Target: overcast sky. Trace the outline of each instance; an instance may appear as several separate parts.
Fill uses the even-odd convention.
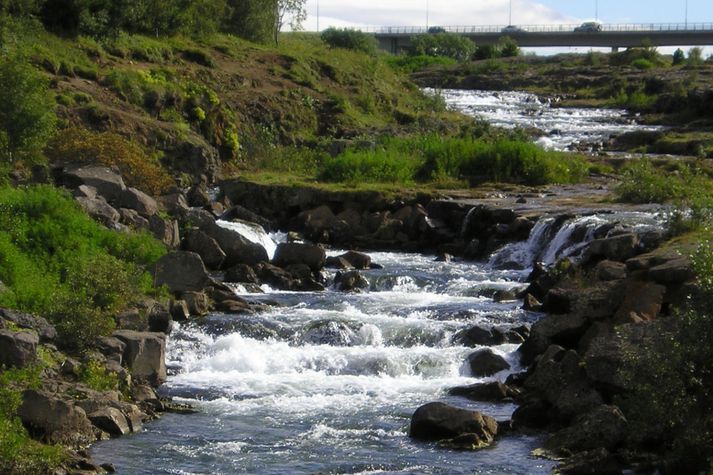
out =
[[[304,26],[309,30],[317,30],[317,12],[319,8],[319,28],[323,29],[329,26],[397,26],[426,25],[427,16],[429,26],[484,25],[508,25],[510,0],[307,0],[308,19]],[[516,25],[563,23],[576,23],[597,18],[604,23],[657,23],[684,22],[687,16],[689,23],[698,22],[713,23],[713,0],[512,0],[512,23]],[[686,16],[686,3],[689,7]]]

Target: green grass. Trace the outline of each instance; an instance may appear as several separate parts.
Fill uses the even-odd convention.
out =
[[[0,305],[18,309],[48,317],[57,327],[62,345],[70,349],[83,349],[99,335],[108,333],[113,327],[113,315],[144,295],[152,292],[152,278],[142,269],[165,253],[165,248],[150,236],[142,234],[122,234],[108,230],[92,220],[63,192],[48,186],[39,186],[26,189],[0,188],[0,279],[9,289],[0,294]]]
[[[332,182],[360,182],[409,184],[415,182],[444,182],[466,179],[474,183],[490,181],[540,185],[550,183],[569,183],[581,181],[588,172],[588,165],[585,159],[576,155],[546,151],[528,142],[510,139],[480,140],[468,138],[446,138],[435,136],[426,136],[421,138],[388,139],[379,144],[372,150],[351,149],[340,155],[322,162],[317,179]]]
[[[401,56],[392,56],[386,58],[386,62],[393,68],[398,71],[404,72],[409,74],[414,72],[419,71],[436,66],[450,66],[458,63],[455,59],[444,57],[436,57],[423,55],[415,56]]]

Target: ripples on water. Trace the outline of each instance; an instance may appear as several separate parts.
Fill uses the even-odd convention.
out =
[[[549,473],[552,464],[528,455],[539,444],[535,438],[520,436],[504,437],[494,448],[474,453],[438,449],[432,444],[411,441],[407,434],[410,416],[417,407],[434,399],[481,411],[500,419],[508,419],[515,406],[508,404],[474,403],[461,398],[444,396],[446,389],[483,380],[471,377],[462,362],[473,349],[451,344],[453,334],[475,324],[514,326],[536,317],[521,310],[515,302],[496,303],[480,294],[519,286],[524,272],[491,270],[486,264],[432,262],[432,258],[413,254],[372,253],[374,261],[384,265],[384,269],[365,271],[372,289],[362,294],[272,292],[247,297],[276,304],[269,312],[254,316],[211,315],[204,326],[184,325],[173,332],[168,345],[168,361],[172,374],[162,391],[198,406],[200,414],[186,416],[168,415],[146,426],[144,433],[97,444],[92,452],[98,461],[113,461],[121,474],[260,473],[414,473],[423,474],[522,473]],[[517,368],[516,345],[502,345],[493,349]]]

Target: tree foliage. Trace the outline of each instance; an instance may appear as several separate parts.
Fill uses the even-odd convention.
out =
[[[349,49],[363,52],[369,54],[375,54],[378,46],[377,41],[373,36],[358,30],[350,29],[346,28],[342,29],[334,28],[328,28],[321,33],[321,39],[331,47]]]
[[[298,31],[302,29],[302,25],[307,16],[305,6],[306,0],[278,0],[276,4],[277,10],[275,16],[274,38],[276,45],[278,41],[278,33],[281,31],[288,19],[291,30]]]
[[[422,55],[438,57],[447,57],[452,58],[458,61],[465,61],[471,58],[476,48],[475,43],[471,40],[461,35],[453,33],[441,32],[441,33],[412,36],[411,41],[412,45],[411,54],[418,56]]]

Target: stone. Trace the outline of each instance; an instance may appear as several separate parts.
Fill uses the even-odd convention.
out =
[[[220,219],[225,221],[240,220],[255,223],[263,227],[267,231],[275,230],[275,225],[269,220],[259,215],[240,205],[235,205],[221,215]]]
[[[158,197],[158,201],[167,212],[172,215],[179,215],[185,212],[189,209],[188,203],[184,194],[180,192],[176,192]]]
[[[22,368],[27,366],[34,362],[36,358],[37,346],[39,343],[39,338],[36,333],[28,331],[20,331],[16,332],[11,330],[3,329],[0,332],[0,367],[4,366],[9,367]]]
[[[68,402],[46,392],[31,389],[23,392],[22,397],[22,402],[18,410],[18,415],[30,432],[44,442],[52,444],[66,444],[72,446],[83,446],[95,440],[94,431],[91,424],[84,410]]]
[[[178,223],[176,220],[168,220],[161,218],[159,215],[155,214],[149,217],[149,229],[154,237],[170,248],[177,248],[180,243],[180,233]]]
[[[548,403],[538,398],[530,398],[521,403],[511,415],[512,425],[514,429],[525,428],[530,428],[541,429],[546,427],[552,422],[551,407]]]
[[[455,335],[454,340],[460,344],[471,347],[480,346],[493,346],[506,343],[505,333],[494,328],[484,328],[477,325]]]
[[[496,354],[491,350],[487,348],[474,352],[468,356],[466,362],[471,374],[476,377],[484,377],[493,375],[499,372],[510,368],[510,364],[502,357]]]
[[[131,389],[131,396],[133,400],[138,403],[149,402],[151,403],[158,402],[159,399],[155,391],[149,385],[141,384],[136,384]]]
[[[334,279],[334,286],[337,290],[347,292],[356,291],[369,288],[370,286],[369,281],[361,275],[358,271],[354,270],[355,271],[337,272]]]
[[[121,216],[121,222],[126,225],[136,230],[144,230],[149,228],[149,220],[139,214],[136,210],[125,208],[120,208],[119,212]]]
[[[616,448],[624,439],[628,422],[618,407],[611,405],[600,405],[588,412],[577,417],[571,425],[557,432],[546,441],[545,448],[560,453],[574,453],[603,448],[610,450]]]
[[[321,247],[313,244],[295,243],[280,243],[277,247],[272,263],[279,267],[285,268],[291,265],[298,264],[305,264],[315,273],[319,272],[324,266],[326,259],[326,251]]]
[[[337,256],[330,256],[326,258],[325,267],[329,268],[336,269],[344,270],[353,269],[353,266],[345,259],[341,257]]]
[[[574,314],[554,315],[548,315],[542,318],[533,324],[529,337],[526,340],[518,349],[521,356],[521,362],[525,365],[531,364],[535,359],[535,357],[543,353],[553,344],[561,345],[570,348],[576,347],[579,340],[589,328],[590,322],[585,316],[579,313]]]
[[[591,242],[584,253],[586,262],[599,259],[605,259],[622,262],[630,258],[635,256],[641,252],[640,241],[638,234],[628,233],[607,238],[597,239]]]
[[[203,292],[182,292],[180,298],[186,302],[190,315],[197,316],[202,316],[208,314],[210,307],[210,302],[208,296]]]
[[[303,212],[298,215],[294,223],[298,230],[305,232],[310,237],[316,237],[320,235],[326,230],[331,227],[336,218],[331,209],[327,205],[323,205]]]
[[[131,432],[127,419],[121,411],[113,407],[106,407],[89,414],[89,419],[93,425],[114,437],[124,435]]]
[[[57,332],[54,326],[47,322],[45,318],[17,311],[12,309],[0,308],[0,318],[13,322],[16,325],[21,328],[35,331],[39,335],[40,342],[45,343],[51,342],[55,340],[57,336]]]
[[[198,229],[193,229],[188,233],[183,241],[183,249],[187,251],[194,252],[200,255],[206,266],[211,269],[219,269],[223,263],[226,257],[225,253],[221,248],[217,241],[209,236],[204,232]]]
[[[259,283],[259,279],[257,275],[253,269],[249,266],[244,264],[239,264],[225,271],[224,281],[228,282],[241,283]]]
[[[153,308],[149,313],[148,318],[149,332],[158,332],[167,334],[171,333],[173,326],[173,319],[170,312],[163,308]]]
[[[157,213],[159,209],[158,203],[150,196],[136,188],[130,187],[122,192],[119,198],[119,204],[123,207],[135,210],[141,215],[145,217],[151,216]]]
[[[451,439],[468,434],[472,434],[476,436],[474,445],[485,448],[494,442],[498,429],[498,423],[492,418],[479,412],[461,409],[438,402],[432,402],[418,408],[412,416],[410,425],[409,436],[415,439],[429,441]]]
[[[205,183],[200,183],[191,187],[188,192],[186,196],[188,202],[190,206],[195,207],[201,207],[201,208],[209,206],[211,202]]]
[[[123,356],[123,364],[131,371],[133,378],[139,381],[147,382],[155,386],[159,385],[166,381],[165,350],[166,339],[165,335],[161,333],[145,332],[138,332],[130,330],[119,330],[112,334],[126,344]]]
[[[257,265],[255,268],[256,273],[262,282],[266,283],[272,287],[281,290],[293,290],[295,287],[296,281],[290,273],[281,268],[266,262],[264,262]]]
[[[626,473],[625,468],[619,460],[617,456],[602,448],[583,452],[579,452],[569,457],[555,468],[555,473],[562,475],[619,475]]]
[[[499,381],[484,383],[477,383],[472,385],[455,387],[448,390],[448,395],[460,396],[477,401],[481,401],[496,402],[514,398],[519,395],[519,391],[514,389],[507,385]]]
[[[108,167],[94,166],[73,166],[65,169],[62,179],[63,184],[71,188],[76,188],[82,185],[87,185],[96,189],[99,195],[110,201],[118,200],[126,189],[126,187],[120,174]]]
[[[359,252],[351,250],[337,257],[344,259],[354,268],[363,270],[369,269],[371,265],[371,258],[369,255]]]
[[[235,300],[224,300],[216,304],[216,310],[231,314],[250,314],[254,313],[253,309],[251,308],[249,304],[242,300],[237,300],[237,296]]]
[[[101,196],[91,198],[78,197],[74,199],[90,217],[107,227],[112,228],[118,223],[121,217],[119,212],[107,202],[105,198]]]
[[[649,279],[657,283],[666,285],[673,284],[679,284],[688,281],[694,277],[694,273],[692,269],[690,261],[686,257],[681,257],[676,259],[672,259],[664,263],[651,267],[648,271],[648,275]]]
[[[188,320],[190,316],[190,312],[187,304],[185,300],[171,300],[169,311],[174,321],[178,321],[180,322]]]
[[[115,337],[99,337],[95,344],[97,350],[108,359],[115,360],[121,363],[126,345],[123,341]]]
[[[656,318],[660,313],[666,291],[666,287],[651,282],[635,281],[631,281],[627,286],[621,303],[614,316],[614,323],[626,323],[633,322],[650,321]]]
[[[244,264],[253,266],[261,262],[267,262],[269,259],[267,252],[261,245],[251,242],[235,231],[219,226],[217,223],[213,222],[201,228],[205,233],[216,241],[226,256],[223,267],[231,267],[238,264]]]
[[[156,286],[166,285],[171,292],[200,291],[204,289],[210,281],[210,279],[201,257],[196,253],[184,251],[173,251],[160,258],[154,266],[154,280]]]
[[[624,263],[607,260],[605,260],[598,263],[595,268],[594,273],[596,279],[602,281],[608,281],[621,280],[627,278],[627,267]]]

